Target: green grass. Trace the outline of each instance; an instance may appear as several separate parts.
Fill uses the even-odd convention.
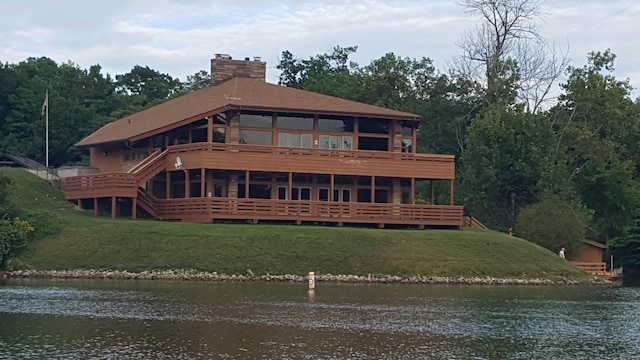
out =
[[[88,212],[78,210],[45,181],[18,169],[0,169],[1,173],[14,179],[11,197],[19,209],[35,220],[37,237],[17,259],[28,268],[40,270],[66,270],[81,269],[142,271],[190,269],[228,274],[245,274],[248,268],[256,275],[271,274],[306,274],[309,270],[321,274],[332,274],[422,276],[519,278],[587,280],[591,277],[549,251],[522,239],[491,231],[428,230],[390,230],[310,226],[249,224],[196,224],[124,219],[112,220],[107,217],[96,217]]]

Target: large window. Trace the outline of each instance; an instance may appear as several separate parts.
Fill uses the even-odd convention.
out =
[[[241,113],[239,120],[240,127],[252,127],[267,128],[271,128],[272,126],[273,119],[272,115],[259,114],[255,113]]]
[[[311,116],[299,115],[301,116],[293,116],[277,115],[277,128],[283,129],[306,130],[313,130],[313,126],[314,118]]]
[[[335,188],[333,194],[333,202],[351,202],[351,188]],[[318,188],[318,201],[330,201],[329,197],[330,189],[328,188]]]
[[[291,195],[290,199],[287,195],[288,191],[288,186],[278,186],[277,191],[278,189],[278,200],[296,200],[307,201],[311,200],[311,187],[292,187],[291,191]]]
[[[412,136],[413,134],[414,129],[411,123],[405,121],[402,124],[401,132],[402,136]]]
[[[354,132],[354,123],[353,119],[349,118],[325,117],[320,117],[318,120],[318,130],[322,131],[333,132]]]
[[[319,147],[322,149],[347,150],[352,150],[352,136],[343,136],[323,135],[319,135]]]
[[[305,134],[283,133],[278,133],[278,146],[283,147],[312,148],[313,136],[310,134]]]
[[[389,134],[389,128],[390,122],[389,120],[369,118],[362,118],[364,119],[359,119],[358,124],[358,131],[361,133],[387,134]]]
[[[358,150],[370,150],[385,151],[389,151],[389,142],[388,138],[384,137],[368,137],[360,136],[358,139]]]
[[[240,143],[245,144],[268,145],[272,145],[272,131],[265,131],[245,130],[241,129],[239,132],[240,138]]]

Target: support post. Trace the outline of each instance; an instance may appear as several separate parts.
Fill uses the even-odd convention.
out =
[[[245,171],[245,198],[249,198],[249,183],[250,171],[246,170],[248,171]]]
[[[213,116],[215,116],[216,115],[212,115],[207,117],[207,141],[208,143],[212,143],[213,141]]]
[[[430,180],[431,190],[431,194],[430,203],[431,205],[435,205],[435,201],[434,200],[435,196],[434,191],[435,193],[434,184],[434,179]]]
[[[370,198],[371,196],[370,202],[373,203],[375,202],[375,176],[371,176],[371,185]]]
[[[94,205],[93,210],[94,216],[98,216],[99,214],[99,203],[98,198],[94,198]]]
[[[329,201],[332,202],[334,201],[334,188],[335,176],[336,175],[332,174],[330,176],[330,188],[329,193],[330,191],[329,197]]]
[[[185,190],[184,192],[185,194],[185,198],[190,198],[190,183],[189,170],[184,169],[185,186]]]
[[[205,190],[206,179],[205,178],[205,170],[203,167],[201,170],[201,174],[200,178],[201,182],[201,191],[200,189],[201,198],[202,198],[206,197]]]
[[[170,177],[171,172],[170,171],[166,171],[166,184],[165,195],[165,199],[169,199],[171,194],[171,182],[170,184],[171,176]]]
[[[412,177],[411,179],[410,186],[410,202],[411,204],[415,204],[416,202],[415,196],[416,186],[415,181],[416,179]]]
[[[454,203],[454,181],[452,178],[450,181],[450,205],[453,205]]]
[[[289,172],[288,175],[288,200],[292,200],[292,190],[293,184],[292,186],[293,178],[292,180],[293,175],[292,172]]]
[[[132,200],[132,220],[135,220],[137,217],[137,197],[133,197]]]
[[[111,217],[113,221],[116,218],[117,214],[117,199],[116,197],[112,197],[111,200]]]

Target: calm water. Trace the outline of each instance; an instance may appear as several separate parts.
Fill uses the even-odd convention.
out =
[[[382,359],[640,359],[640,288],[548,287],[370,285],[332,285],[319,283],[314,295],[309,295],[305,284],[246,284],[230,283],[103,281],[0,280],[0,358],[25,359]]]

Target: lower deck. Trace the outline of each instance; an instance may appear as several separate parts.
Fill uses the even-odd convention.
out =
[[[140,190],[138,196],[133,198],[124,198],[118,197],[86,199],[77,200],[81,208],[94,211],[94,215],[110,213],[113,218],[120,216],[133,217],[148,217],[162,220],[207,223],[223,220],[245,221],[254,223],[265,222],[282,222],[298,224],[308,223],[319,224],[332,224],[338,226],[360,224],[382,228],[391,226],[416,227],[421,229],[430,227],[447,228],[463,228],[463,207],[446,205],[384,204],[349,202],[338,202],[233,198],[203,198],[159,199],[144,190]]]

